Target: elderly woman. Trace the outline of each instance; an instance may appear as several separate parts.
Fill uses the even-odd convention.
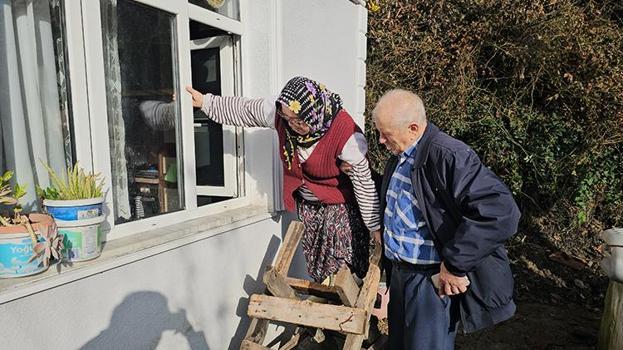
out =
[[[289,81],[276,99],[251,99],[240,97],[222,97],[209,94],[203,95],[189,86],[187,90],[192,96],[193,106],[201,109],[206,115],[217,123],[248,127],[263,127],[275,130],[278,134],[284,173],[283,189],[285,206],[290,211],[297,210],[298,217],[305,224],[302,242],[308,273],[315,281],[322,282],[336,272],[344,263],[359,277],[364,277],[368,267],[368,249],[372,238],[380,241],[380,222],[378,212],[378,200],[366,155],[367,145],[364,136],[349,114],[344,110],[340,96],[331,92],[323,85],[303,77],[295,77]],[[342,163],[347,164],[347,175],[339,169]]]

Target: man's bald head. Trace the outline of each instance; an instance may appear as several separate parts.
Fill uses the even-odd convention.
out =
[[[426,115],[423,102],[419,96],[409,91],[401,89],[394,89],[387,92],[380,98],[372,112],[373,117],[377,120],[378,117],[385,119],[384,121],[389,123],[395,127],[403,127],[413,123],[422,124],[426,124]]]
[[[404,151],[423,135],[427,124],[425,110],[421,98],[412,92],[400,89],[395,89],[389,91],[382,96],[377,103],[372,113],[376,128],[379,132],[379,142],[384,145],[388,150],[394,154],[398,154]]]

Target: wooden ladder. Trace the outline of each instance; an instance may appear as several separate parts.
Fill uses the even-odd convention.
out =
[[[293,324],[298,326],[290,339],[279,347],[280,350],[294,349],[304,337],[314,333],[309,331],[315,329],[317,335],[323,336],[321,330],[333,330],[346,335],[343,350],[352,350],[361,349],[363,341],[367,339],[372,308],[373,308],[381,275],[380,269],[381,247],[377,242],[370,258],[369,269],[360,288],[347,267],[342,267],[336,274],[334,285],[329,286],[306,280],[287,277],[290,265],[303,232],[303,223],[294,220],[289,227],[274,266],[267,266],[263,278],[266,288],[265,294],[255,294],[250,297],[247,314],[251,319],[250,327],[241,345],[241,350],[270,349],[264,343],[268,325],[270,321]]]

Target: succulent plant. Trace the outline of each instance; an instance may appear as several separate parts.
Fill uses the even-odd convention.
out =
[[[77,162],[73,167],[67,167],[67,177],[65,178],[58,175],[51,167],[44,163],[44,165],[49,173],[52,186],[43,189],[37,186],[36,190],[38,197],[45,199],[58,200],[72,200],[103,197],[103,181],[100,173],[86,173],[84,169],[80,168]]]
[[[38,224],[40,234],[44,239],[43,241],[33,244],[33,253],[28,262],[30,262],[42,255],[44,256],[43,263],[46,268],[49,264],[49,260],[53,257],[59,261],[61,258],[61,252],[64,247],[63,240],[63,235],[58,235],[58,229],[55,222],[53,220],[50,225]],[[34,220],[32,221],[36,222],[38,221]]]
[[[0,226],[12,227],[17,226],[21,226],[25,227],[31,238],[33,249],[33,255],[29,258],[29,262],[44,254],[43,264],[47,267],[51,257],[60,259],[63,246],[63,236],[58,234],[58,230],[54,221],[50,219],[48,223],[43,222],[45,217],[50,217],[43,214],[36,214],[26,215],[22,213],[23,209],[19,201],[26,193],[26,186],[17,184],[12,189],[9,182],[13,176],[13,171],[6,171],[0,178],[0,204],[7,206],[12,206],[13,215],[0,215]],[[33,224],[37,224],[37,230],[44,240],[40,241],[36,231],[33,227]]]

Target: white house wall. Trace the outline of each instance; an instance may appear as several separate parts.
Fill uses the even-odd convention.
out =
[[[365,75],[367,11],[364,7],[345,0],[278,0],[280,15],[279,36],[282,55],[281,62],[281,78],[284,83],[290,78],[297,75],[303,75],[323,83],[330,89],[340,94],[348,111],[362,128],[364,123],[365,97],[364,87],[366,79]]]
[[[154,349],[237,349],[247,327],[246,309],[248,296],[264,288],[258,281],[264,266],[273,260],[286,229],[283,218],[265,220],[77,280],[10,301],[0,305],[2,349]],[[241,17],[244,28],[242,43],[242,94],[254,97],[276,94],[288,78],[295,75],[307,75],[324,83],[343,97],[346,107],[362,125],[365,75],[365,9],[346,0],[243,0]],[[255,204],[272,204],[276,184],[274,135],[268,130],[246,130],[244,136],[247,193]],[[297,266],[290,274],[301,275],[303,270],[300,253],[296,259]]]
[[[0,335],[3,349],[150,349],[195,349],[218,349],[237,348],[247,326],[245,315],[248,295],[262,291],[260,267],[271,262],[279,246],[281,226],[272,220],[265,220],[253,225],[231,231],[182,247],[8,303],[0,305],[0,312],[3,320]]]

